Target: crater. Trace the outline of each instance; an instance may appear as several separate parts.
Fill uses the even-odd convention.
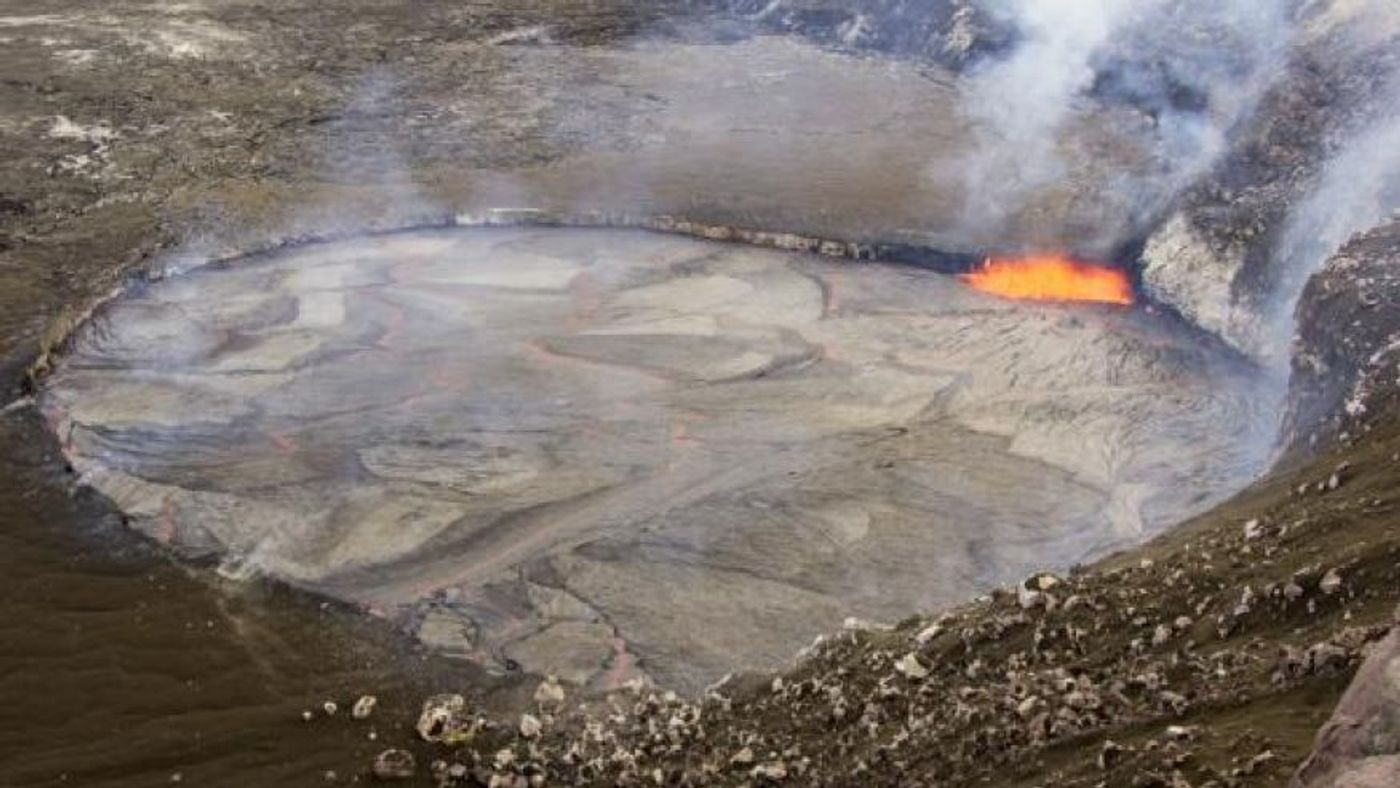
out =
[[[972,290],[955,278],[920,270],[637,231],[524,227],[418,231],[316,244],[205,267],[122,293],[76,333],[41,398],[73,468],[126,513],[132,526],[189,557],[216,558],[228,573],[259,572],[393,617],[438,649],[501,667],[555,673],[578,683],[607,687],[637,677],[691,691],[735,668],[771,669],[846,617],[939,607],[1039,568],[1061,567],[1138,539],[1218,501],[1246,483],[1266,461],[1277,399],[1275,385],[1184,326],[1139,307],[1012,302]]]

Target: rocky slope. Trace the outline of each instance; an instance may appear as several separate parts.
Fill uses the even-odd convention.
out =
[[[1309,280],[1298,307],[1298,337],[1292,358],[1291,388],[1282,441],[1299,449],[1327,445],[1335,439],[1349,444],[1368,428],[1367,417],[1393,409],[1396,390],[1400,385],[1400,252],[1400,221],[1393,220],[1354,237]]]
[[[1395,175],[1396,161],[1386,152],[1394,121],[1387,116],[1400,89],[1400,14],[1386,3],[1308,3],[1298,14],[1299,29],[1278,75],[1246,119],[1232,133],[1230,149],[1207,176],[1185,191],[1146,243],[1142,256],[1144,285],[1153,296],[1176,307],[1188,318],[1249,353],[1286,357],[1293,318],[1292,305],[1308,276],[1353,233],[1367,229],[1400,203],[1378,183],[1367,188],[1366,180]],[[1350,150],[1372,162],[1366,168],[1346,167]],[[1350,199],[1327,186],[1339,180],[1358,194]],[[1317,193],[1328,195],[1319,203],[1308,198]]]

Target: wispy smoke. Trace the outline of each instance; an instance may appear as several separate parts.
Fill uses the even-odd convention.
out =
[[[1296,207],[1273,255],[1279,278],[1263,310],[1265,352],[1269,358],[1285,360],[1291,344],[1296,303],[1307,281],[1333,253],[1354,235],[1376,225],[1400,209],[1400,114],[1392,111],[1350,139],[1327,165],[1316,189]],[[1400,85],[1381,106],[1400,107]]]
[[[977,126],[978,143],[973,154],[958,164],[958,175],[964,187],[966,220],[991,228],[1000,223],[1021,204],[1028,193],[1064,176],[1064,166],[1056,152],[1059,131],[1073,111],[1074,99],[1094,84],[1091,58],[1133,11],[1130,0],[1009,0],[1002,11],[1013,17],[1023,39],[1010,56],[969,76],[964,88],[962,110]]]
[[[1290,32],[1283,0],[1003,0],[989,5],[1019,32],[1020,40],[1007,56],[969,74],[963,88],[961,110],[975,124],[978,140],[970,157],[935,165],[942,175],[954,174],[964,187],[967,226],[983,231],[1001,231],[1034,194],[1072,175],[1061,152],[1069,125],[1091,94],[1108,102],[1135,106],[1145,118],[1138,144],[1146,155],[1145,165],[1119,176],[1121,182],[1113,192],[1115,214],[1129,216],[1129,227],[1105,227],[1106,241],[1117,241],[1154,218],[1180,189],[1201,173],[1224,151],[1226,132],[1250,112],[1283,58]]]
[[[311,223],[314,227],[350,231],[364,227],[405,225],[429,220],[443,210],[426,197],[414,177],[409,148],[412,142],[412,126],[406,91],[398,76],[380,67],[364,73],[344,107],[326,125],[326,138],[323,143],[324,178],[346,192],[332,195],[328,203],[309,209]],[[358,192],[371,187],[375,196],[367,202]]]

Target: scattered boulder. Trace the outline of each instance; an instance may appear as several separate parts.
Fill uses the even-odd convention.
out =
[[[1329,569],[1320,581],[1318,587],[1325,594],[1330,595],[1334,594],[1341,589],[1343,581],[1336,569]]]
[[[358,720],[364,720],[369,718],[373,713],[377,705],[377,698],[372,695],[363,695],[356,700],[352,707],[351,714],[352,718]]]
[[[929,675],[929,670],[922,664],[914,653],[910,652],[895,663],[895,667],[902,675],[912,680],[921,680],[925,678]]]
[[[1243,529],[1243,535],[1245,540],[1252,541],[1260,538],[1263,534],[1263,530],[1258,518],[1253,518],[1245,522]]]
[[[536,689],[533,696],[534,702],[542,709],[556,710],[563,706],[566,696],[565,692],[555,676],[549,675]]]
[[[439,694],[431,697],[425,702],[416,727],[419,736],[426,741],[433,742],[443,741],[450,734],[465,727],[466,702],[463,696],[456,694]]]
[[[1107,770],[1111,768],[1118,762],[1122,755],[1123,751],[1122,746],[1111,740],[1106,740],[1103,745],[1098,756],[1098,764],[1101,770]]]
[[[413,754],[403,749],[392,748],[383,751],[374,758],[371,770],[375,779],[383,781],[398,781],[411,779],[415,775],[416,763]]]

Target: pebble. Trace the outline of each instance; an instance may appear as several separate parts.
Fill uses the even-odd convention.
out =
[[[356,700],[352,707],[351,714],[352,718],[358,720],[368,719],[373,713],[377,705],[377,698],[372,695],[364,695]]]
[[[515,752],[509,748],[502,748],[495,753],[493,757],[493,765],[498,770],[507,769],[515,760]]]
[[[929,675],[929,670],[921,663],[913,652],[910,652],[895,663],[895,668],[903,675],[912,680],[921,680]]]
[[[887,632],[893,629],[891,625],[867,620],[855,617],[848,617],[843,622],[843,629],[850,631],[883,632]]]
[[[780,762],[755,766],[750,775],[757,779],[765,779],[771,781],[780,781],[785,780],[788,774],[786,766]]]
[[[943,626],[937,623],[934,623],[919,631],[915,636],[916,643],[921,646],[925,645],[943,632]]]
[[[415,727],[420,737],[429,742],[441,741],[445,735],[461,727],[462,719],[466,709],[466,702],[462,695],[455,694],[440,694],[431,697],[425,702],[418,721]]]
[[[558,682],[557,678],[551,675],[547,677],[536,689],[533,696],[534,702],[542,708],[551,708],[556,709],[562,706],[566,697],[564,689]]]
[[[406,780],[412,778],[416,769],[415,757],[411,753],[402,749],[392,748],[383,751],[376,756],[372,764],[372,774],[377,780],[388,781]]]
[[[1166,729],[1166,735],[1170,738],[1177,741],[1186,741],[1195,740],[1198,728],[1192,726],[1170,725]]]
[[[543,727],[542,723],[538,718],[533,715],[526,713],[521,716],[519,726],[519,730],[522,737],[528,739],[533,739],[538,737],[542,731]]]
[[[1027,610],[1044,605],[1045,599],[1043,592],[1030,590],[1022,586],[1017,586],[1017,601],[1021,608]]]
[[[1245,539],[1251,541],[1257,539],[1262,536],[1263,532],[1259,520],[1256,518],[1247,521],[1243,527],[1243,535]]]
[[[1104,742],[1098,757],[1098,764],[1101,770],[1106,770],[1112,767],[1119,759],[1124,749],[1115,742],[1109,740]]]
[[[1324,594],[1331,595],[1337,592],[1342,587],[1342,578],[1336,569],[1329,569],[1319,582],[1319,588]]]

